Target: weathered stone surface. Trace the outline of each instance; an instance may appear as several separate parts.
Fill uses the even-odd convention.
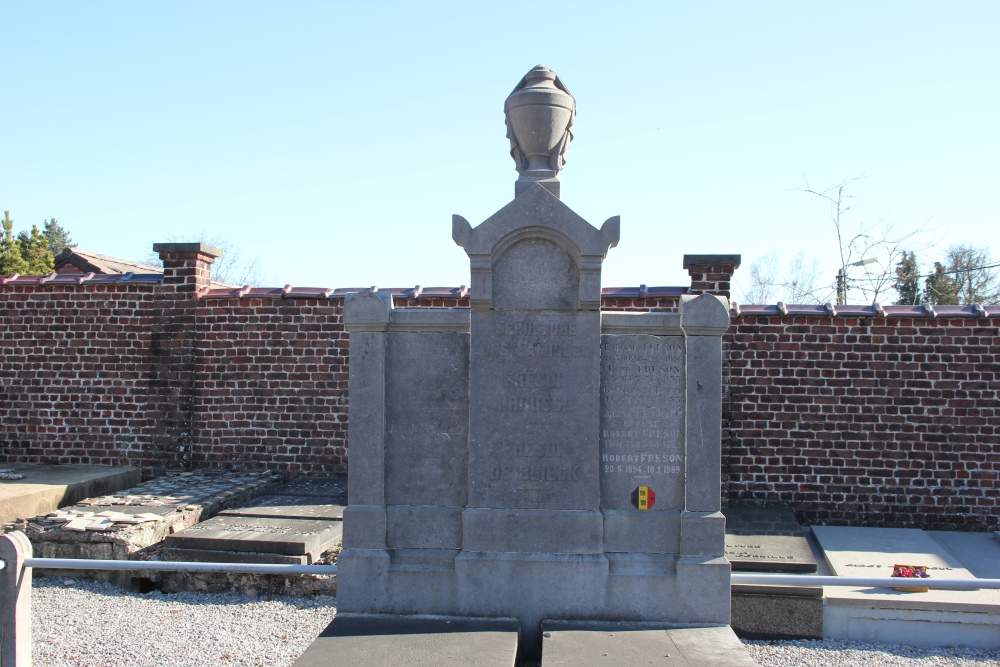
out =
[[[333,663],[361,667],[382,667],[389,665],[400,667],[465,667],[469,665],[488,667],[509,667],[513,664],[517,648],[518,621],[511,619],[490,619],[433,617],[351,616],[339,615],[295,663],[293,667],[327,667]]]
[[[823,639],[823,608],[822,589],[815,595],[746,594],[734,592],[731,601],[731,626],[739,637],[751,639]]]
[[[337,504],[343,504],[347,498],[347,478],[315,478],[299,477],[273,490],[273,495],[288,496],[302,496],[322,499]]]
[[[175,548],[272,553],[291,555],[318,554],[335,544],[341,538],[342,528],[341,522],[298,519],[287,519],[218,516],[169,536],[165,539],[165,546]]]
[[[543,634],[543,664],[547,667],[577,667],[583,665],[661,665],[667,667],[754,667],[756,664],[732,630],[727,627],[681,628],[657,627],[651,624],[559,621],[545,621],[542,626]]]
[[[406,549],[461,549],[463,544],[462,523],[463,507],[420,506],[400,505],[386,507],[386,538],[389,548]]]
[[[385,500],[387,505],[429,506],[434,505],[465,506],[468,492],[468,424],[469,337],[467,333],[401,333],[392,333],[387,341],[386,366]]]
[[[727,520],[726,529],[726,555],[735,571],[790,572],[816,573],[817,563],[792,511],[787,508],[759,507],[730,507],[723,510]]]
[[[314,502],[327,496],[305,496],[268,495],[259,497],[247,504],[240,507],[220,511],[219,516],[241,517],[276,518],[291,518],[325,520],[342,520],[345,505],[339,504],[318,504]]]

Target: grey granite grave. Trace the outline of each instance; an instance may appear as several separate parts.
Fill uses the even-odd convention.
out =
[[[731,563],[733,571],[796,573],[816,573],[818,564],[791,509],[779,507],[750,506],[746,507],[730,507],[723,510],[727,520],[726,535],[726,556]]]
[[[729,325],[728,301],[712,295],[683,296],[678,313],[601,312],[601,266],[620,236],[617,216],[595,228],[559,200],[558,177],[569,140],[575,103],[555,74],[541,66],[528,73],[508,100],[508,129],[519,174],[515,199],[476,227],[458,215],[453,217],[452,236],[470,258],[470,309],[396,309],[388,292],[361,291],[346,298],[343,318],[350,335],[350,500],[344,512],[344,549],[339,558],[338,615],[423,615],[518,618],[524,645],[541,648],[540,623],[545,619],[678,623],[720,626],[729,634],[729,564],[724,557],[724,518],[720,512],[721,414],[721,338]]]
[[[341,536],[341,523],[336,521],[288,518],[267,518],[232,516],[218,516],[166,537],[163,545],[168,549],[181,549],[205,551],[223,551],[305,556],[315,559],[324,551],[334,546]]]
[[[724,507],[726,519],[726,556],[731,562],[733,571],[815,574],[818,564],[792,510],[786,507],[764,506]],[[742,585],[732,585],[731,626],[740,637],[762,639],[823,638],[823,588],[819,586]]]

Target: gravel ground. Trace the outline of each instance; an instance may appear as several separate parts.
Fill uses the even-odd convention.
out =
[[[918,648],[898,645],[876,644],[828,639],[824,640],[776,641],[743,641],[754,659],[762,667],[994,667],[1000,666],[1000,651],[956,647],[938,648]]]
[[[327,595],[308,598],[253,598],[242,594],[166,593],[130,594],[105,582],[47,577],[34,579],[32,609],[34,664],[40,667],[281,667],[291,665],[331,621],[335,612],[335,599]]]
[[[105,582],[47,577],[35,579],[32,608],[34,664],[43,667],[288,667],[309,645],[335,614],[335,599],[326,595],[309,598],[254,598],[239,594],[163,593],[129,594]],[[744,641],[753,658],[763,667],[1000,667],[1000,651],[957,648],[919,648],[828,640],[820,641]]]

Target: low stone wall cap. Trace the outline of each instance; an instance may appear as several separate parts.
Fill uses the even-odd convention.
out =
[[[158,253],[169,252],[197,252],[215,257],[221,257],[223,253],[222,249],[203,243],[171,243],[155,243],[153,246],[153,251]]]
[[[737,254],[709,254],[703,255],[685,254],[683,257],[683,268],[687,268],[692,265],[733,265],[739,268],[741,261],[741,255]]]

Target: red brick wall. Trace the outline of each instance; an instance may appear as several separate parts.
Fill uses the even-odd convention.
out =
[[[155,459],[164,453],[147,446],[163,419],[178,409],[163,381],[161,360],[171,346],[160,337],[163,325],[155,284],[113,284],[82,287],[66,285],[11,285],[0,288],[0,452],[6,461],[112,464],[130,460],[149,469],[160,467]]]
[[[190,466],[199,467],[273,469],[294,474],[324,475],[346,473],[348,348],[347,334],[341,325],[343,299],[236,298],[232,299],[204,299],[199,303],[197,322],[198,351],[194,384],[195,407],[193,419],[194,445]]]
[[[1000,360],[1000,333],[997,318],[891,318],[738,316],[726,338],[729,361],[729,385],[723,475],[729,502],[778,502],[793,505],[807,522],[971,530],[998,529],[1000,489]]]
[[[168,469],[211,467],[273,470],[319,476],[346,472],[347,340],[341,324],[341,298],[304,298],[273,289],[265,296],[197,295],[162,283],[26,284],[22,280],[0,287],[0,461],[134,464],[151,476]],[[809,316],[739,315],[726,339],[723,487],[729,502],[780,502],[792,504],[805,521],[972,529],[999,528],[996,507],[1000,489],[1000,416],[997,318]],[[676,310],[676,296],[605,298],[605,308],[619,310]],[[468,307],[467,298],[397,298],[396,307]]]

